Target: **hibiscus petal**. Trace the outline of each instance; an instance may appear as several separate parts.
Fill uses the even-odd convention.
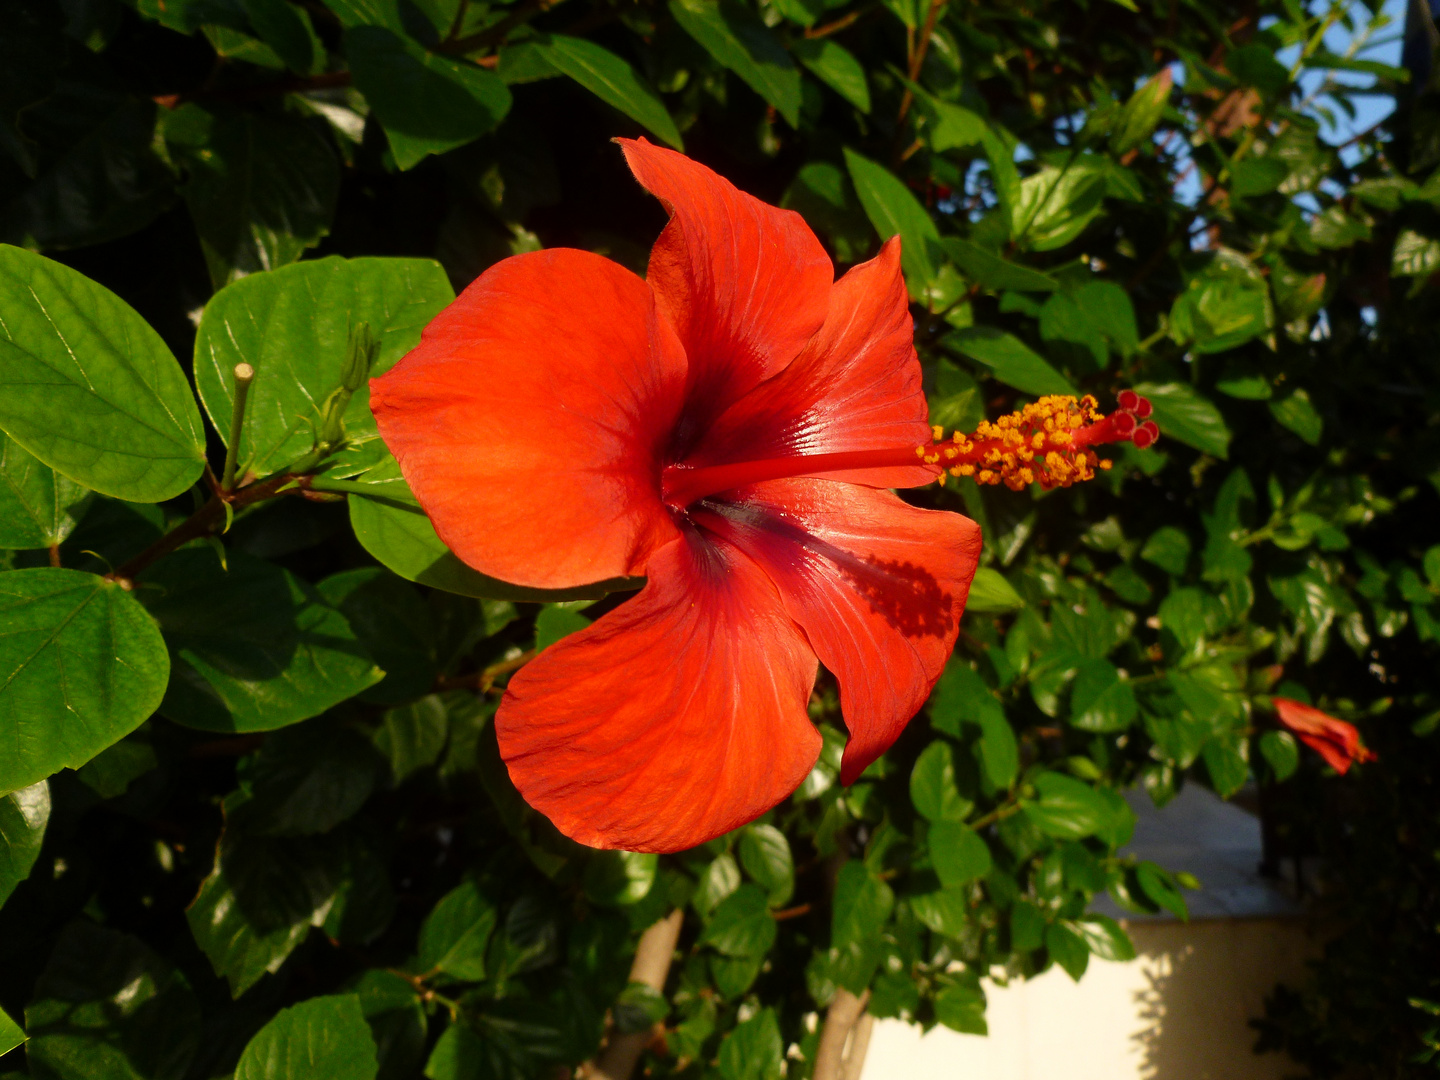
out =
[[[847,785],[890,746],[927,698],[952,651],[982,545],[978,525],[960,514],[911,508],[891,492],[826,480],[798,479],[767,482],[744,489],[732,503],[707,502],[691,512],[698,526],[734,544],[757,561],[780,590],[787,612],[802,626],[822,663],[836,675],[850,738],[843,756],[841,778]]]
[[[908,293],[901,274],[899,237],[887,241],[875,259],[852,268],[831,288],[826,322],[792,363],[744,396],[721,415],[685,463],[697,467],[760,459],[917,446],[931,441],[921,371],[914,345]],[[880,487],[922,486],[934,480],[934,469],[920,465],[817,475]]]
[[[371,385],[371,403],[380,431],[440,537],[461,559],[485,574],[529,587],[560,588],[640,573],[651,551],[674,539],[677,530],[659,498],[660,456],[683,402],[685,355],[644,281],[618,264],[584,251],[553,249],[509,258],[489,269],[425,329],[420,345]]]
[[[816,673],[815,656],[764,572],[742,553],[688,530],[650,559],[647,584],[636,597],[542,653],[512,678],[495,720],[501,753],[522,796],[568,836],[595,847],[664,852],[688,849],[754,819],[790,794],[812,769],[823,743],[805,711]]]
[[[661,309],[677,331],[690,361],[689,432],[700,432],[721,409],[792,361],[825,320],[834,269],[822,246],[798,213],[772,207],[742,192],[709,169],[676,152],[640,141],[619,140],[637,180],[665,204],[672,217],[652,250],[647,277]]]

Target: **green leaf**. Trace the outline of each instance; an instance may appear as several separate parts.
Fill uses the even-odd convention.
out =
[[[1283,399],[1270,401],[1267,406],[1277,422],[1294,433],[1311,446],[1318,446],[1323,430],[1323,421],[1311,402],[1307,390],[1298,388]]]
[[[716,906],[697,944],[711,946],[724,955],[734,957],[761,957],[768,952],[776,937],[777,925],[769,912],[767,892],[757,884],[743,883]]]
[[[1078,237],[1102,209],[1106,186],[1105,170],[1100,159],[1087,157],[1073,160],[1063,169],[1048,165],[1021,181],[1017,199],[1011,210],[1011,232],[1018,242],[1036,251],[1048,251],[1062,247]]]
[[[1043,772],[1034,782],[1039,797],[1036,801],[1024,800],[1021,805],[1025,816],[1046,835],[1065,840],[1078,840],[1094,834],[1105,826],[1111,816],[1109,806],[1096,790],[1082,782],[1057,772]]]
[[[0,1010],[0,1057],[23,1044],[28,1038],[23,1029],[2,1010]]]
[[[381,760],[370,741],[356,729],[332,717],[324,717],[277,732],[266,739],[245,773],[249,798],[229,811],[228,818],[252,835],[301,836],[327,832],[356,813],[374,791]]]
[[[1086,659],[1078,668],[1072,689],[1070,724],[1081,730],[1102,733],[1120,732],[1128,728],[1138,715],[1138,704],[1130,682],[1122,678],[1114,664],[1102,659]]]
[[[201,1008],[182,975],[136,937],[79,920],[63,929],[26,1010],[27,1056],[35,1076],[103,1080],[183,1080],[201,1038]]]
[[[719,63],[733,72],[779,112],[792,128],[798,128],[802,95],[800,74],[788,52],[771,31],[748,9],[737,3],[712,0],[670,0],[668,8],[677,23]]]
[[[1227,458],[1231,433],[1220,412],[1213,403],[1188,384],[1175,382],[1163,384],[1143,383],[1134,386],[1135,391],[1149,400],[1154,408],[1152,418],[1160,428],[1162,436],[1171,438],[1223,460]]]
[[[1025,606],[1025,601],[1000,571],[990,567],[979,567],[972,581],[966,604],[966,611],[980,613],[995,613],[1015,611]]]
[[[448,732],[448,714],[440,698],[433,694],[385,711],[375,738],[375,748],[387,759],[394,783],[398,785],[415,772],[436,762],[445,746]]]
[[[678,150],[684,150],[681,135],[661,99],[628,62],[601,46],[585,39],[558,34],[539,37],[534,46],[547,63]]]
[[[783,1044],[775,1011],[767,1006],[736,1026],[721,1042],[716,1063],[720,1077],[724,1080],[781,1080],[786,1075]]]
[[[1184,899],[1172,874],[1152,862],[1142,861],[1136,868],[1137,879],[1144,894],[1154,903],[1175,915],[1182,920],[1188,921],[1188,910]]]
[[[64,767],[77,768],[137,727],[157,708],[170,670],[159,629],[132,596],[123,589],[92,574],[61,568],[37,568],[0,573],[0,743],[8,748],[0,758],[0,792],[6,793],[29,787]]]
[[[0,797],[0,906],[2,906],[18,885],[27,878],[40,852],[51,809],[51,802],[48,782],[42,781]],[[8,1051],[0,1048],[0,1055]]]
[[[226,838],[212,870],[185,914],[196,944],[206,954],[216,974],[228,980],[232,996],[239,997],[266,974],[276,972],[313,927],[323,926],[336,901],[343,871],[330,838]]]
[[[993,327],[974,326],[950,332],[941,341],[941,345],[988,366],[996,379],[1025,393],[1039,396],[1051,394],[1074,395],[1076,391],[1064,376],[1015,336]]]
[[[375,497],[353,496],[349,499],[350,520],[358,540],[372,556],[404,579],[465,596],[514,601],[557,602],[585,599],[596,600],[613,591],[638,588],[644,579],[612,579],[573,589],[544,590],[518,586],[483,575],[461,562],[439,539],[427,516],[420,510],[398,470],[398,465],[392,459],[360,478],[375,487]]]
[[[312,717],[378,683],[385,673],[372,662],[344,616],[324,601],[315,589],[276,565],[235,551],[228,552],[228,571],[209,548],[190,548],[175,553],[144,572],[139,595],[163,630],[171,656],[171,679],[159,711],[176,722],[210,731],[235,732],[269,731]]]
[[[837,877],[832,902],[831,944],[840,948],[854,944],[864,945],[877,936],[889,918],[894,906],[894,895],[888,884],[861,860],[849,860],[842,867]]]
[[[1191,551],[1191,542],[1188,535],[1181,529],[1175,526],[1162,526],[1149,537],[1141,551],[1141,557],[1159,567],[1174,576],[1182,576],[1185,572]]]
[[[365,567],[336,574],[321,581],[317,587],[322,598],[345,617],[366,652],[386,674],[381,682],[361,693],[362,701],[384,705],[413,701],[433,688],[438,673],[436,632],[431,610],[416,587],[380,567]],[[410,770],[395,773],[397,782]]]
[[[586,896],[598,905],[618,907],[633,905],[646,898],[655,884],[659,858],[654,854],[612,850],[594,853],[587,861],[583,879],[583,886]]]
[[[738,847],[741,864],[750,878],[767,891],[770,907],[781,907],[790,899],[794,888],[794,863],[789,843],[783,832],[769,824],[752,824],[742,833]]]
[[[1202,749],[1201,756],[1204,761],[1214,789],[1222,798],[1228,798],[1241,788],[1248,778],[1249,770],[1248,763],[1236,748],[1218,739],[1211,739]]]
[[[213,286],[217,289],[234,278],[295,262],[329,232],[340,182],[340,163],[321,127],[298,117],[247,111],[211,111],[191,102],[166,115],[162,130],[172,158],[185,167],[188,177],[181,190],[196,228]]]
[[[224,440],[229,438],[236,364],[249,363],[256,373],[248,396],[247,419],[238,455],[259,476],[281,469],[310,451],[315,439],[309,421],[317,421],[320,404],[339,386],[351,328],[367,322],[381,349],[370,374],[381,375],[418,344],[421,331],[455,296],[439,263],[423,259],[364,258],[348,260],[334,256],[240,279],[217,294],[206,307],[196,334],[195,353],[196,385],[211,421]],[[344,416],[346,437],[363,442],[378,437],[365,386],[353,396]]]
[[[418,961],[420,971],[442,973],[462,981],[478,981],[485,977],[486,948],[499,920],[495,904],[482,894],[475,883],[467,880],[442,897],[424,921],[420,932]]]
[[[1090,950],[1084,938],[1061,923],[1052,923],[1047,926],[1045,933],[1045,946],[1051,957],[1072,979],[1078,982],[1087,969]]]
[[[1136,950],[1126,931],[1112,918],[1098,914],[1089,914],[1078,920],[1066,923],[1067,927],[1080,936],[1085,942],[1090,952],[1104,960],[1125,962],[1135,958]]]
[[[932,864],[943,885],[947,887],[956,887],[985,876],[991,869],[992,861],[988,845],[976,832],[959,822],[942,820],[931,824],[928,835],[928,843]]]
[[[1110,152],[1118,157],[1139,146],[1151,137],[1164,112],[1173,83],[1171,68],[1165,67],[1136,90],[1122,108],[1118,120],[1110,138]]]
[[[1258,269],[1242,256],[1232,251],[1220,251],[1188,283],[1186,290],[1177,297],[1171,308],[1169,326],[1172,338],[1180,344],[1191,344],[1201,354],[1227,351],[1270,331],[1274,323],[1274,314],[1268,285]]]
[[[310,74],[315,59],[313,33],[303,10],[283,0],[241,0],[241,5],[258,37],[270,47],[289,69],[300,74]]]
[[[935,996],[935,1016],[940,1023],[954,1031],[975,1035],[988,1035],[988,1025],[985,1018],[985,994],[980,988],[961,985],[950,985],[942,988]]]
[[[60,544],[70,535],[88,506],[92,495],[84,487],[49,468],[0,431],[0,549],[37,549]]]
[[[949,237],[941,241],[945,251],[968,278],[991,291],[1052,292],[1059,288],[1059,283],[1046,274],[1011,262],[998,255],[965,240]]]
[[[1013,904],[1010,915],[1011,941],[1012,948],[1019,953],[1031,951],[1042,947],[1046,923],[1043,915],[1038,907],[1032,902],[1022,898]]]
[[[0,244],[0,424],[7,435],[44,464],[85,487],[131,502],[157,502],[179,495],[198,479],[204,465],[204,436],[198,410],[183,371],[160,337],[134,310],[108,290],[67,267],[22,249]]]
[[[536,616],[536,640],[535,647],[537,651],[545,649],[571,634],[587,628],[593,621],[584,615],[572,604],[547,604]],[[580,601],[579,606],[585,606],[586,601]]]
[[[912,299],[917,298],[933,280],[936,272],[931,248],[939,243],[939,232],[931,215],[900,179],[883,166],[847,148],[844,152],[847,168],[859,200],[876,231],[883,240],[900,235],[902,265]]]
[[[946,821],[963,822],[973,808],[973,803],[961,794],[957,786],[952,745],[947,740],[935,740],[921,752],[912,771],[909,785],[911,801],[921,816],[932,822]]]
[[[872,228],[856,196],[846,171],[828,161],[809,162],[800,169],[781,201],[781,206],[801,213],[810,227],[829,241],[837,260],[842,263],[858,262],[867,254],[873,242]]]
[[[1401,231],[1397,237],[1392,255],[1391,272],[1396,276],[1427,277],[1440,269],[1440,239],[1431,238],[1413,230],[1407,229]]]
[[[374,1080],[378,1071],[376,1046],[357,995],[347,994],[312,998],[278,1012],[246,1045],[235,1072],[235,1080],[354,1080]]]
[[[125,793],[132,783],[156,768],[159,762],[152,745],[140,736],[143,731],[114,744],[76,771],[76,777],[103,799],[117,798]]]
[[[917,919],[938,934],[961,940],[972,925],[968,902],[968,890],[962,888],[948,889],[942,888],[929,893],[909,896],[909,903]]]
[[[1297,769],[1299,762],[1299,751],[1298,744],[1293,735],[1285,731],[1267,731],[1260,736],[1259,741],[1260,752],[1275,774],[1275,779],[1280,782],[1287,780]]]
[[[832,38],[827,37],[818,39],[798,38],[791,45],[792,52],[808,70],[861,112],[868,114],[871,108],[870,93],[865,69],[855,56]]]
[[[347,27],[344,34],[345,49],[356,87],[363,95],[384,129],[397,165],[403,170],[414,167],[428,155],[442,153],[465,144],[496,127],[511,109],[511,93],[499,75],[468,62],[427,51],[423,46],[385,26],[367,25]]]

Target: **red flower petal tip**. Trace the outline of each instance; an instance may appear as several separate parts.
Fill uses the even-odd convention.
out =
[[[1295,700],[1276,696],[1273,700],[1280,723],[1310,748],[1314,750],[1341,775],[1345,774],[1352,764],[1376,760],[1376,755],[1364,746],[1355,726]]]

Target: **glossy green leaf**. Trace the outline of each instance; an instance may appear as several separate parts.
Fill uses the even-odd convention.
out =
[[[235,838],[222,845],[216,864],[185,913],[194,941],[208,958],[216,974],[227,980],[232,996],[238,997],[267,974],[276,972],[312,929],[324,925],[342,884],[342,869],[332,842],[325,838]]]
[[[850,860],[843,865],[837,877],[832,903],[831,944],[838,947],[866,943],[887,920],[894,906],[894,895],[888,884],[861,860]]]
[[[589,626],[592,620],[581,613],[575,603],[561,604],[552,603],[543,607],[536,617],[536,638],[535,647],[538,651],[549,647],[564,638]],[[580,601],[578,606],[584,606],[586,602]]]
[[[1153,407],[1152,418],[1160,429],[1162,438],[1171,438],[1223,460],[1227,458],[1231,433],[1221,413],[1212,402],[1187,383],[1142,383],[1135,386],[1135,391],[1150,400]]]
[[[1061,923],[1052,923],[1047,926],[1045,933],[1045,946],[1051,957],[1077,983],[1086,971],[1090,952],[1088,944],[1082,936]]]
[[[250,112],[210,111],[192,102],[167,115],[162,129],[172,157],[184,165],[188,176],[181,190],[193,219],[213,285],[216,289],[235,278],[294,262],[328,233],[339,189],[340,163],[322,129],[297,117]]]
[[[1079,920],[1069,923],[1068,927],[1084,940],[1091,953],[1105,960],[1120,962],[1125,962],[1135,958],[1136,950],[1126,931],[1113,918],[1098,914],[1090,914]]]
[[[981,613],[995,613],[1015,611],[1025,606],[1025,601],[1000,571],[991,567],[979,567],[975,573],[966,603],[966,611]]]
[[[61,543],[69,536],[89,505],[90,491],[46,466],[0,431],[0,549],[27,549],[44,548]]]
[[[1071,395],[1077,393],[1067,379],[1045,360],[1012,334],[992,327],[973,326],[950,332],[942,341],[943,346],[987,366],[996,379],[1025,393],[1036,395],[1058,394]]]
[[[795,868],[789,842],[783,832],[769,824],[752,824],[742,833],[738,847],[740,861],[748,876],[767,891],[769,903],[772,907],[782,907],[791,897],[794,887]]]
[[[27,1057],[35,1075],[80,1080],[182,1080],[201,1040],[201,1008],[182,975],[136,937],[79,920],[63,929],[26,1009]]]
[[[862,113],[870,113],[871,99],[865,69],[855,56],[832,38],[819,39],[799,38],[792,45],[792,52],[809,71]]]
[[[1191,278],[1186,288],[1172,304],[1169,321],[1170,335],[1178,342],[1191,345],[1200,353],[1224,352],[1269,332],[1274,323],[1274,313],[1268,285],[1258,269],[1242,256],[1229,250],[1217,253],[1201,272]]]
[[[1078,237],[1101,210],[1105,193],[1105,171],[1097,160],[1086,157],[1068,162],[1065,167],[1046,166],[1020,183],[1018,197],[1011,211],[1011,234],[1025,246],[1036,251],[1048,251],[1063,247]]]
[[[317,587],[324,600],[343,614],[366,651],[386,673],[380,683],[364,691],[361,699],[378,705],[410,702],[433,688],[438,672],[436,629],[430,608],[414,585],[379,567],[367,567],[335,574],[321,581]]]
[[[1104,659],[1088,659],[1078,667],[1072,689],[1070,724],[1078,729],[1100,733],[1118,732],[1127,729],[1138,714],[1138,704],[1129,680],[1122,679],[1115,665]]]
[[[736,74],[780,114],[793,129],[798,127],[802,94],[800,73],[787,51],[770,30],[747,8],[738,3],[709,0],[670,0],[668,8],[674,20],[719,63]]]
[[[630,906],[646,898],[655,884],[659,858],[655,854],[620,851],[601,851],[591,856],[587,862],[582,884],[587,897],[595,903],[605,906]]]
[[[941,820],[931,824],[928,835],[931,862],[942,883],[947,887],[956,887],[985,876],[991,869],[992,862],[989,848],[982,837],[966,826],[957,822]]]
[[[913,768],[909,783],[911,802],[921,816],[932,822],[946,821],[963,822],[973,808],[973,803],[961,794],[957,785],[952,744],[943,739],[934,741],[922,751]]]
[[[145,733],[143,729],[116,743],[76,771],[76,777],[103,799],[116,798],[126,793],[132,783],[153,771],[160,763],[151,743],[140,735]]]
[[[781,201],[781,206],[800,212],[812,229],[829,241],[838,261],[845,263],[859,262],[867,254],[873,243],[873,232],[868,218],[859,202],[846,170],[829,162],[809,162],[800,169]]]
[[[1044,772],[1034,781],[1038,796],[1036,800],[1021,802],[1026,817],[1045,834],[1061,840],[1077,840],[1092,835],[1103,827],[1111,816],[1108,804],[1091,786],[1057,772]]]
[[[1148,538],[1141,552],[1141,557],[1177,577],[1185,573],[1191,550],[1191,542],[1188,535],[1180,528],[1173,526],[1162,526]]]
[[[1152,862],[1143,861],[1136,868],[1137,879],[1144,893],[1153,903],[1175,915],[1182,920],[1188,920],[1188,908],[1173,875]]]
[[[1276,780],[1282,782],[1295,773],[1299,763],[1299,749],[1297,741],[1292,734],[1286,731],[1267,731],[1260,736],[1258,745],[1262,755],[1273,771]]]
[[[411,168],[431,154],[439,154],[465,144],[496,127],[510,109],[512,97],[503,80],[494,72],[449,56],[430,52],[412,39],[380,24],[347,27],[343,38],[355,83],[384,128],[397,165],[403,170]]]
[[[389,763],[393,780],[397,785],[417,771],[436,762],[445,746],[448,730],[448,715],[440,697],[432,694],[386,711],[381,718],[381,725],[375,736],[375,747]]]
[[[663,102],[628,62],[598,44],[581,38],[558,34],[541,37],[533,46],[550,65],[678,150],[683,150],[682,138]]]
[[[421,330],[455,297],[444,271],[432,260],[375,258],[345,259],[330,257],[244,278],[219,292],[205,308],[195,340],[196,387],[221,438],[229,438],[236,364],[247,363],[255,370],[239,454],[253,472],[262,475],[281,469],[310,451],[314,440],[310,423],[318,419],[320,405],[339,386],[351,328],[365,321],[381,347],[371,375],[382,374],[418,343]],[[344,416],[346,435],[352,439],[374,439],[377,433],[365,386],[353,396]]]
[[[948,236],[942,242],[944,250],[967,277],[989,290],[1000,292],[1010,290],[1022,292],[1052,292],[1059,288],[1058,282],[1046,274],[1009,261],[1001,256],[968,241]]]
[[[198,479],[204,464],[204,436],[198,410],[183,371],[161,338],[133,309],[108,290],[63,265],[21,249],[0,245],[0,420],[0,429],[44,464],[85,487],[132,502],[156,502],[178,495]]]
[[[774,1009],[766,1007],[761,1009],[731,1030],[720,1044],[716,1065],[721,1080],[781,1080],[786,1074],[783,1043]]]
[[[229,819],[253,835],[298,836],[326,833],[358,811],[374,790],[381,771],[381,760],[371,742],[357,729],[329,716],[278,731],[266,739],[246,771],[248,799],[228,812]]]
[[[742,884],[714,909],[699,939],[699,944],[710,946],[726,956],[737,957],[759,957],[768,952],[776,937],[777,926],[769,911],[767,892],[758,885],[746,882]]]
[[[428,518],[419,508],[393,460],[360,478],[366,483],[375,485],[374,497],[352,496],[349,500],[350,521],[360,542],[377,560],[405,579],[461,595],[500,600],[554,602],[600,598],[612,591],[639,588],[644,579],[612,579],[573,589],[543,590],[514,585],[483,575],[464,564],[441,542]]]
[[[1163,114],[1173,83],[1172,71],[1167,67],[1151,77],[1134,92],[1122,108],[1109,142],[1111,153],[1121,155],[1139,147],[1151,137]]]
[[[478,981],[484,977],[486,948],[498,922],[498,910],[473,881],[467,880],[445,895],[426,918],[420,932],[418,962],[421,971],[440,973],[462,981]]]
[[[92,574],[60,568],[40,568],[0,573],[0,742],[11,748],[0,756],[0,793],[27,788],[64,767],[77,768],[140,725],[159,705],[170,668],[158,628],[129,592]]]
[[[985,1018],[985,994],[979,987],[956,985],[942,987],[935,996],[935,1009],[936,1019],[947,1028],[964,1034],[988,1036],[988,1024]]]
[[[1217,739],[1212,739],[1203,747],[1201,755],[1213,787],[1222,798],[1228,798],[1243,787],[1249,776],[1249,765],[1236,747]]]
[[[23,1029],[2,1010],[0,1010],[0,1057],[23,1044],[28,1039]]]
[[[1268,408],[1278,423],[1294,433],[1311,446],[1319,445],[1323,431],[1323,420],[1311,402],[1306,390],[1298,388],[1284,398],[1269,401]]]
[[[308,74],[313,67],[316,42],[304,10],[283,0],[240,0],[250,24],[257,34],[293,72]]]
[[[928,211],[900,179],[883,166],[847,148],[845,152],[846,165],[859,200],[877,233],[885,240],[897,235],[901,237],[901,261],[912,299],[917,298],[936,276],[934,249],[939,243],[938,229]]]
[[[40,852],[51,810],[51,802],[48,782],[42,781],[0,797],[0,906],[2,906],[18,885],[27,878]]]
[[[279,567],[236,551],[228,552],[226,570],[211,549],[184,549],[157,563],[144,574],[139,595],[163,631],[171,656],[171,679],[160,710],[168,718],[188,726],[223,732],[269,731],[312,717],[379,682],[383,676],[342,614],[325,602],[315,589]]]
[[[353,988],[376,1043],[379,1066],[377,1080],[414,1080],[424,1064],[427,1045],[427,1019],[421,997],[413,985],[399,974],[371,967]]]
[[[356,995],[348,994],[312,998],[278,1012],[246,1045],[235,1071],[235,1080],[363,1080],[374,1080],[378,1069],[376,1046]]]

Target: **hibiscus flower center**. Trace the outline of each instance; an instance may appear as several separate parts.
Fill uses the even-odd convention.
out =
[[[1094,397],[1047,396],[995,421],[983,421],[972,436],[957,432],[945,440],[942,428],[935,428],[930,443],[741,461],[700,467],[672,464],[662,472],[662,494],[666,503],[679,510],[709,496],[766,481],[796,477],[829,476],[842,479],[845,472],[921,464],[934,468],[936,479],[943,484],[947,476],[969,476],[981,484],[1006,486],[1018,491],[1035,482],[1045,488],[1068,487],[1111,467],[1111,461],[1099,458],[1092,446],[1129,440],[1142,450],[1153,444],[1160,431],[1148,417],[1152,410],[1150,402],[1129,389],[1118,394],[1118,410],[1106,417],[1099,414]]]

